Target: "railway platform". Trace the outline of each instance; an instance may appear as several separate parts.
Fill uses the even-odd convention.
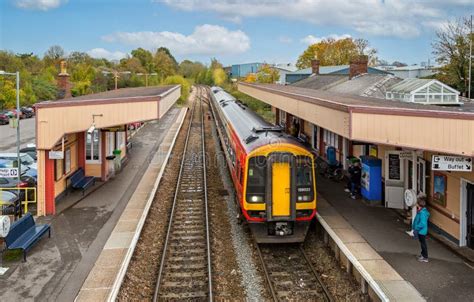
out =
[[[460,257],[432,237],[428,238],[429,263],[419,263],[416,258],[420,251],[419,242],[411,238],[405,232],[409,227],[395,211],[379,206],[368,206],[361,200],[352,200],[344,190],[344,185],[319,176],[318,187],[319,202],[318,206],[319,214],[327,228],[331,229],[339,238],[342,244],[352,251],[353,255],[374,280],[390,301],[416,301],[422,299],[429,301],[474,301],[474,291],[471,286],[474,282],[474,269]]]
[[[38,222],[49,222],[52,226],[52,238],[45,240],[41,240],[32,250],[26,263],[19,261],[3,263],[11,268],[7,275],[0,278],[0,300],[23,301],[73,301],[92,268],[121,215],[129,201],[150,161],[160,146],[166,143],[165,137],[172,124],[176,122],[181,111],[179,108],[173,108],[159,121],[148,123],[133,139],[133,149],[127,164],[115,178],[105,183],[99,188],[78,202],[63,201],[65,206],[59,208],[60,212],[55,215],[38,218]]]
[[[101,301],[114,300],[117,294],[126,272],[126,269],[131,258],[145,220],[159,184],[167,162],[186,115],[187,108],[183,108],[179,112],[175,121],[170,128],[152,159],[149,165],[116,224],[92,269],[89,273],[78,294],[75,301]]]

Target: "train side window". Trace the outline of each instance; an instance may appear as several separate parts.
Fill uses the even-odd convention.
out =
[[[297,200],[299,202],[306,202],[313,201],[314,199],[313,170],[312,162],[310,157],[304,156],[298,156],[296,160],[296,165],[297,169],[296,174]]]
[[[249,159],[248,166],[247,182],[246,197],[247,202],[254,203],[260,203],[264,202],[265,191],[266,181],[266,172],[267,162],[265,156],[257,156]]]

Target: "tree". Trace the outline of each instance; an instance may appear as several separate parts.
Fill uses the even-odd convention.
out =
[[[132,50],[131,53],[132,57],[138,59],[143,67],[145,68],[147,72],[154,72],[153,55],[151,52],[142,48],[137,48],[139,49]]]
[[[255,83],[257,80],[256,74],[254,73],[248,73],[244,80],[244,82],[253,83]]]
[[[260,68],[256,75],[256,81],[260,83],[274,83],[279,80],[279,72],[274,68],[267,64],[263,64]]]
[[[177,70],[177,65],[173,59],[168,53],[169,51],[167,52],[163,50],[158,50],[155,54],[153,61],[157,72],[161,80],[169,76],[176,74]]]
[[[361,39],[354,40],[353,38],[349,38],[337,40],[330,38],[329,39],[325,39],[317,43],[311,45],[299,56],[296,66],[301,69],[311,67],[311,60],[318,58],[322,66],[337,65],[345,65],[350,63],[350,60],[358,55],[364,54],[369,56],[369,63],[375,63],[376,59],[376,50],[369,47],[368,41]]]
[[[179,75],[174,75],[166,78],[162,83],[166,85],[177,84],[181,85],[181,95],[179,103],[183,104],[187,101],[190,91],[191,86],[189,82],[186,79]]]
[[[223,66],[216,58],[212,58],[211,61],[210,69],[212,70],[220,68],[223,68]]]
[[[198,75],[201,71],[205,70],[206,68],[202,63],[198,62],[193,62],[189,60],[183,60],[179,65],[179,73],[185,77],[186,78],[192,78],[196,79]]]
[[[58,45],[53,45],[45,52],[44,56],[44,60],[47,65],[58,65],[61,59],[65,58],[65,53],[62,47]]]
[[[218,86],[222,86],[227,80],[227,76],[225,72],[222,68],[217,68],[212,71],[212,78],[214,85]]]
[[[165,47],[161,47],[159,48],[158,48],[157,52],[163,52],[167,54],[171,59],[172,60],[174,65],[177,66],[178,64],[176,60],[172,54],[171,53],[169,49]]]
[[[469,47],[470,39],[473,40],[474,36],[470,36],[470,20],[467,18],[461,18],[456,21],[450,22],[441,29],[436,32],[436,40],[433,44],[433,53],[436,57],[436,60],[438,64],[442,65],[436,77],[440,80],[454,87],[466,95],[468,90],[469,66]]]

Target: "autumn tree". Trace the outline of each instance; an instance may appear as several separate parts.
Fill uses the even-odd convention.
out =
[[[45,52],[44,56],[44,60],[46,65],[50,65],[59,66],[60,61],[65,57],[65,53],[62,47],[58,45],[53,45]]]
[[[467,18],[461,18],[456,21],[450,22],[441,29],[436,32],[436,40],[433,44],[433,53],[436,57],[436,62],[442,66],[436,76],[440,80],[454,87],[465,95],[467,95],[468,90],[469,66],[469,50],[470,39],[473,40],[474,36],[470,36],[470,20]]]
[[[160,48],[155,54],[153,60],[156,70],[161,80],[169,76],[176,74],[177,72],[178,67],[174,59],[169,54],[169,50],[168,52]]]
[[[268,64],[263,64],[259,69],[259,70],[256,75],[256,81],[260,83],[274,83],[279,80],[279,72],[274,68]]]
[[[350,60],[358,55],[369,55],[369,62],[373,64],[376,62],[376,55],[377,51],[374,49],[369,47],[369,43],[363,39],[356,39],[350,38],[335,40],[337,39],[328,38],[309,46],[298,58],[296,66],[301,69],[311,67],[311,60],[318,58],[322,66],[339,65],[346,65],[350,63]]]
[[[142,48],[138,48],[136,49],[131,51],[131,53],[132,57],[138,59],[143,67],[145,68],[147,72],[154,72],[155,70],[154,64],[153,61],[153,54],[149,51]]]
[[[222,68],[217,68],[212,71],[212,77],[213,81],[216,86],[222,86],[227,80],[227,76],[225,72]]]

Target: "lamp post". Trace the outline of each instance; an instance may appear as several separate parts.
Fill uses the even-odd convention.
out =
[[[16,93],[17,121],[16,126],[17,132],[17,157],[18,173],[17,178],[18,182],[17,186],[21,185],[20,184],[21,172],[20,149],[20,95],[19,90],[20,80],[20,75],[19,71],[18,71],[14,73],[9,73],[2,70],[0,70],[0,75],[12,76],[16,76]],[[20,202],[19,213],[19,217],[23,216],[22,215],[22,212],[21,201]],[[19,197],[19,189],[17,192]]]
[[[144,74],[145,78],[145,87],[148,87],[148,76],[155,76],[159,75],[155,72],[156,73],[138,73],[135,75],[139,76],[143,76]]]

